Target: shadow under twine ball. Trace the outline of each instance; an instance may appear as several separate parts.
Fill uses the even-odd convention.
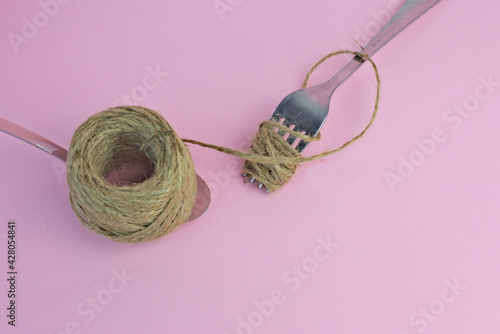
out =
[[[187,220],[194,203],[197,189],[196,178],[193,161],[186,145],[161,115],[146,108],[131,106],[112,108],[91,116],[76,130],[72,138],[67,158],[67,176],[71,206],[82,223],[93,231],[119,242],[134,243],[145,242],[157,239],[176,229],[180,225]],[[118,185],[108,181],[106,177],[115,167],[134,161],[146,162],[151,166],[152,174],[148,176],[142,182]]]

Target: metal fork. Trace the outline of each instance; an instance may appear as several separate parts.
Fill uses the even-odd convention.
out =
[[[271,120],[279,122],[293,130],[313,137],[317,135],[327,117],[331,97],[336,88],[339,86],[359,68],[365,60],[363,57],[355,56],[337,73],[329,80],[321,84],[311,87],[298,90],[291,93],[282,100],[271,117]],[[365,54],[371,56],[412,22],[438,2],[441,0],[407,0],[388,22],[373,38],[363,49]],[[300,153],[308,146],[309,142],[291,135],[286,136],[287,132],[283,131],[277,132],[293,147]],[[242,175],[251,182],[256,181],[255,177],[247,174]],[[258,187],[262,188],[263,184],[259,183]]]

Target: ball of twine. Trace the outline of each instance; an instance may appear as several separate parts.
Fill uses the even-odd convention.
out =
[[[131,106],[111,108],[90,117],[77,129],[72,138],[67,158],[67,174],[71,206],[82,223],[89,228],[99,234],[120,242],[134,243],[150,241],[161,237],[174,230],[187,219],[194,204],[197,186],[194,165],[187,147],[163,117],[154,111],[144,108]],[[135,160],[149,161],[154,170],[153,174],[143,182],[119,186],[106,181],[106,175],[119,164]],[[169,135],[156,135],[160,133],[166,133]]]
[[[150,241],[164,236],[186,221],[193,207],[197,191],[196,175],[190,153],[185,143],[195,144],[245,159],[243,173],[251,175],[271,192],[280,188],[289,181],[300,163],[320,159],[343,149],[364,135],[373,122],[378,110],[380,91],[380,80],[376,66],[369,56],[363,53],[341,50],[325,56],[309,71],[303,85],[304,89],[312,72],[325,60],[339,54],[350,53],[371,63],[377,80],[377,92],[374,109],[370,121],[363,131],[336,149],[330,149],[312,156],[303,156],[288,144],[275,130],[281,130],[307,141],[320,140],[320,133],[313,137],[303,134],[273,120],[263,121],[247,152],[189,139],[181,139],[163,117],[154,111],[139,106],[116,107],[101,112],[87,119],[74,133],[68,153],[67,170],[71,206],[83,224],[99,234],[120,242],[136,243]],[[107,181],[106,177],[111,170],[120,164],[138,160],[149,162],[154,170],[153,174],[143,182],[118,186]]]

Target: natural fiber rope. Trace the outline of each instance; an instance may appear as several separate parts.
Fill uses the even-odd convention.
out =
[[[93,231],[117,241],[133,243],[149,241],[160,237],[172,231],[187,219],[194,204],[197,188],[194,165],[187,147],[160,114],[148,109],[134,106],[111,108],[88,118],[74,133],[68,154],[67,165],[68,183],[72,208],[83,223]],[[145,160],[150,162],[154,168],[153,176],[140,183],[121,186],[111,184],[105,178],[109,171],[121,163],[135,160]],[[154,136],[157,131],[169,131],[168,136]]]
[[[374,62],[366,54],[344,50],[329,54],[315,64],[306,77],[303,87],[305,87],[313,70],[327,59],[335,55],[349,53],[369,61],[374,69],[377,82],[377,92],[374,111],[369,123],[361,133],[338,148],[307,157],[302,156],[288,144],[274,130],[276,128],[307,141],[315,141],[320,139],[320,134],[314,137],[308,136],[273,121],[265,121],[260,124],[259,131],[252,141],[250,149],[246,152],[189,139],[181,139],[161,115],[149,109],[137,106],[117,107],[106,110],[90,117],[75,131],[69,149],[67,163],[68,182],[71,206],[84,225],[99,234],[120,242],[136,243],[150,241],[161,237],[174,230],[187,219],[194,204],[197,188],[193,161],[185,143],[190,143],[213,149],[246,159],[244,166],[244,173],[249,173],[266,186],[268,190],[273,191],[279,188],[289,180],[300,163],[315,160],[332,154],[343,149],[361,137],[372,124],[378,110],[380,89],[380,79]],[[115,185],[107,181],[106,176],[115,166],[134,160],[149,161],[155,172],[143,182],[121,186]]]

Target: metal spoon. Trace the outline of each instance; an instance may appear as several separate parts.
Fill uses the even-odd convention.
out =
[[[0,117],[0,131],[2,131],[41,149],[46,152],[66,162],[68,151],[60,146],[45,138],[27,129]],[[197,174],[197,183],[198,187],[195,202],[187,221],[191,221],[196,219],[202,215],[207,209],[210,203],[211,197],[209,188],[203,179]]]

